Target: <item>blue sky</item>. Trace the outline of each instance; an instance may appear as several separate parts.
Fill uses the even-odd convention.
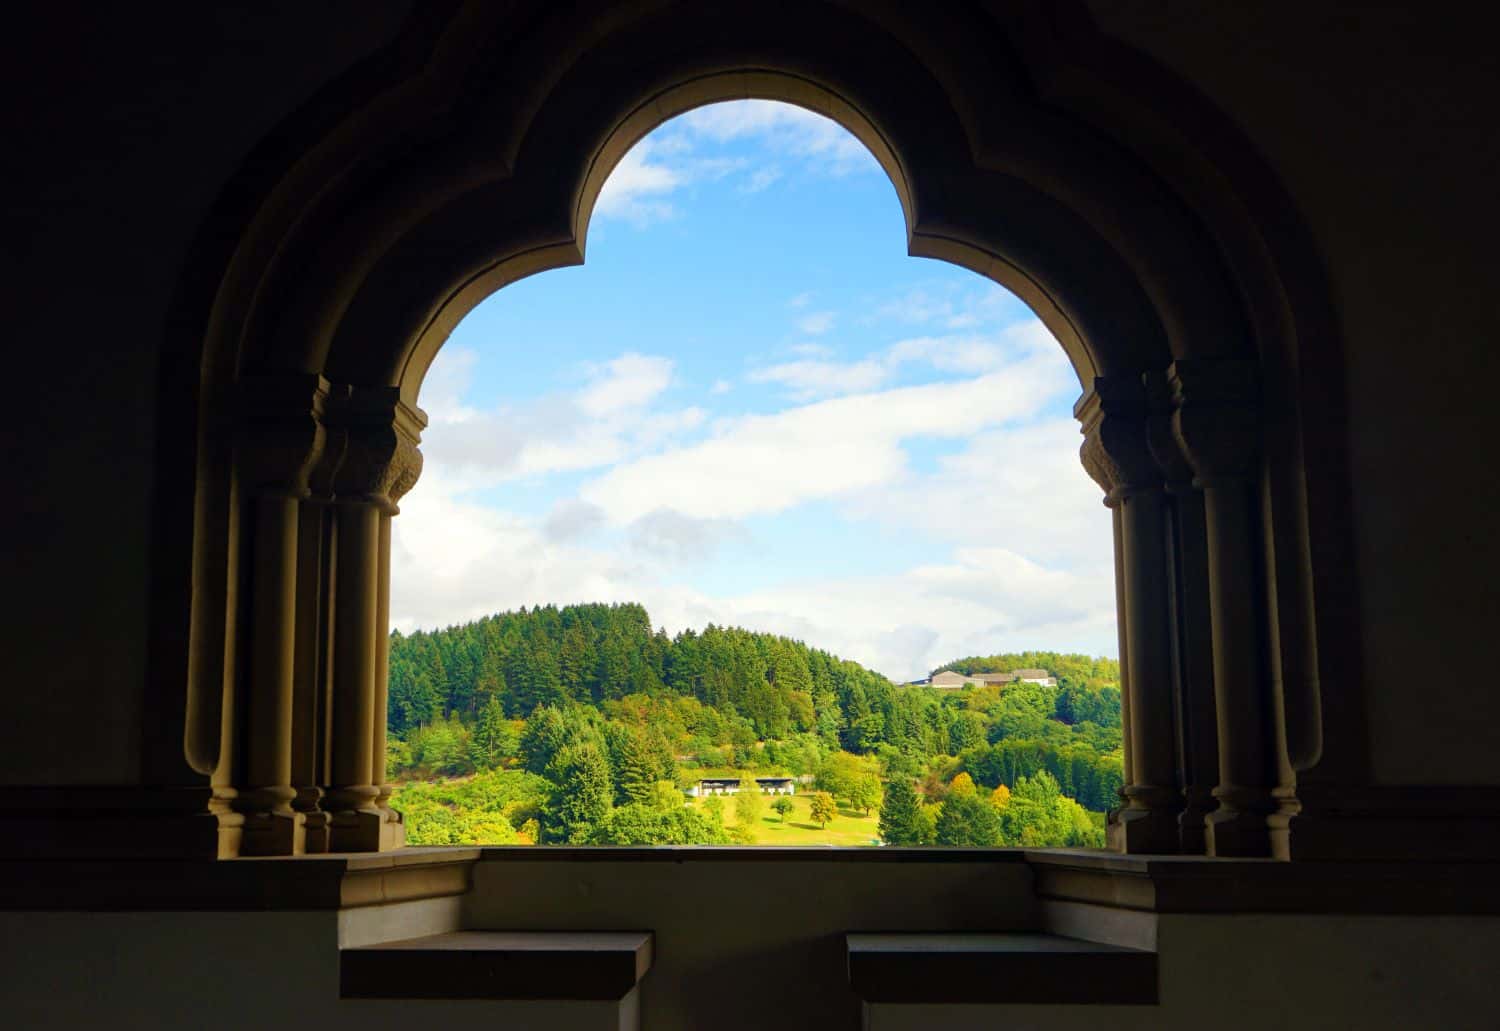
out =
[[[863,146],[833,122],[789,106],[749,100],[703,108],[662,125],[620,161],[591,218],[586,265],[543,273],[500,290],[462,321],[429,372],[419,401],[432,420],[424,436],[425,472],[394,526],[392,622],[404,629],[443,625],[526,604],[640,600],[669,632],[714,621],[791,634],[904,680],[958,655],[1035,647],[1115,653],[1109,517],[1077,460],[1076,379],[1056,343],[1022,303],[993,283],[956,266],[906,256],[903,216],[891,183]]]

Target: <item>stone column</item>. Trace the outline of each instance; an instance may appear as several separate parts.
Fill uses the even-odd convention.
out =
[[[376,660],[375,666],[376,700],[372,765],[372,781],[379,790],[376,802],[384,817],[390,847],[400,847],[406,839],[400,813],[390,807],[392,789],[386,782],[387,756],[389,657],[390,560],[392,513],[382,513],[378,549],[378,574]]]
[[[297,794],[292,807],[306,815],[306,852],[321,853],[329,851],[329,813],[322,808],[323,786],[329,781],[328,758],[329,721],[331,714],[332,653],[334,638],[333,613],[336,538],[333,511],[333,480],[344,451],[344,432],[336,427],[326,433],[324,451],[310,478],[310,496],[300,506],[297,579],[299,604],[297,609],[293,736],[293,781]]]
[[[1125,803],[1111,829],[1113,847],[1132,853],[1175,853],[1179,847],[1178,815],[1183,803],[1177,786],[1171,633],[1167,585],[1167,502],[1162,475],[1148,448],[1146,395],[1140,378],[1133,376],[1096,378],[1093,391],[1076,410],[1086,438],[1080,454],[1085,468],[1107,493],[1105,503],[1118,511],[1119,549],[1117,553],[1118,585],[1123,585],[1124,660],[1129,701],[1125,728],[1129,778],[1124,789]]]
[[[1269,616],[1257,494],[1260,472],[1260,414],[1255,362],[1236,360],[1182,360],[1169,370],[1174,408],[1173,428],[1203,493],[1204,502],[1217,733],[1218,783],[1213,792],[1220,805],[1206,817],[1205,834],[1208,854],[1224,856],[1270,856],[1273,852],[1270,818],[1278,808],[1274,685],[1269,659]]]
[[[337,570],[334,611],[335,640],[331,734],[331,782],[323,804],[331,813],[330,849],[334,851],[376,851],[400,844],[393,812],[380,806],[384,770],[386,613],[388,609],[389,518],[397,512],[395,503],[415,482],[422,468],[418,437],[425,421],[420,412],[401,403],[393,389],[355,389],[337,410],[337,424],[347,432],[347,448],[336,478]]]
[[[1143,377],[1149,404],[1148,437],[1151,451],[1164,475],[1169,504],[1170,607],[1173,641],[1179,780],[1185,805],[1179,819],[1180,848],[1184,854],[1204,854],[1206,850],[1205,817],[1217,804],[1211,793],[1218,780],[1216,706],[1214,697],[1206,525],[1202,492],[1193,484],[1193,472],[1176,440],[1172,425],[1171,389],[1165,372],[1149,372]]]
[[[292,745],[299,506],[307,494],[309,472],[321,453],[326,383],[316,376],[293,375],[247,379],[242,387],[239,435],[239,476],[247,507],[248,560],[244,564],[249,596],[243,726],[234,805],[245,819],[239,849],[245,855],[292,855],[304,851],[305,815],[293,808]]]

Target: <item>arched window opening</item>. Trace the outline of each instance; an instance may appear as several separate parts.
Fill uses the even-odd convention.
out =
[[[1112,518],[1078,459],[1077,376],[1058,341],[1020,299],[970,270],[902,254],[903,212],[887,172],[858,138],[821,114],[765,100],[699,107],[656,128],[620,158],[593,205],[587,265],[525,278],[491,295],[455,328],[422,383],[424,476],[391,529],[387,787],[380,803],[402,813],[407,843],[1103,846],[1105,817],[1125,783]]]
[[[520,120],[361,170],[375,178],[340,208],[284,225],[269,207],[263,232],[286,243],[250,248],[216,296],[199,425],[185,749],[171,782],[206,790],[210,818],[191,825],[195,844],[223,855],[382,850],[403,844],[406,828],[386,774],[393,741],[400,767],[462,769],[481,726],[480,763],[504,767],[516,720],[559,703],[540,777],[570,742],[566,776],[527,796],[490,801],[485,835],[590,841],[604,814],[668,801],[666,754],[701,771],[676,818],[758,761],[776,778],[826,761],[779,754],[795,734],[854,757],[821,781],[866,821],[888,785],[913,788],[913,825],[939,795],[1008,787],[1012,801],[1050,805],[1050,786],[1018,799],[1021,773],[1104,806],[1113,762],[1123,785],[1104,832],[1109,846],[1127,852],[1289,857],[1291,825],[1310,826],[1302,777],[1328,760],[1308,627],[1296,431],[1289,408],[1264,407],[1256,339],[1213,238],[1125,153],[1072,138],[1081,127],[1052,117],[987,128],[914,69],[899,93],[877,82],[910,55],[833,71],[801,56],[766,71],[737,49],[688,68],[675,50],[646,60],[636,38],[630,62],[580,65]],[[719,692],[734,725],[633,744],[596,714],[576,737],[562,703],[603,710],[657,689],[705,703],[706,685],[666,674],[676,636],[712,624],[771,633],[751,650],[821,649],[861,664],[865,695],[815,682],[802,692],[758,658],[749,701]],[[510,647],[417,657],[416,628],[510,612],[507,634],[554,619],[548,605],[631,603],[640,644],[610,659],[625,670],[660,651],[661,672],[600,676],[597,653],[563,681],[560,632],[505,666]],[[684,264],[698,220],[685,203],[717,186],[736,198],[739,216],[794,190],[793,163],[833,162],[833,191],[790,224],[748,222],[740,251]],[[734,122],[684,137],[703,105],[749,97],[795,104],[847,128],[805,138],[777,169],[712,154],[745,138]],[[874,230],[888,216],[797,234],[888,182],[895,188],[910,254],[956,265],[882,278],[872,271],[899,257]],[[978,684],[976,721],[934,719],[898,709],[931,691],[907,680],[968,656],[960,678],[1017,673],[1016,683]],[[391,637],[393,548],[402,563],[426,553],[425,574],[490,563],[489,596],[455,580],[426,612],[397,597],[399,639]],[[485,398],[461,393],[467,315],[493,294],[496,311],[518,305],[494,341],[505,356],[470,369],[510,392]],[[410,544],[392,519],[423,470],[423,381],[440,414],[427,445],[451,457],[407,510],[449,502],[448,520]],[[1060,441],[1067,365],[1077,379],[1081,465],[1106,502],[1076,525],[1050,508],[1083,482]],[[562,284],[587,281],[649,228],[678,263],[636,257],[611,305],[584,306]],[[512,550],[508,560],[464,544],[459,507],[488,501]],[[1118,673],[1006,650],[1048,646],[1119,655]],[[617,789],[627,747],[662,757],[628,803]],[[1117,649],[1085,630],[1108,625],[1102,540],[1111,541]],[[796,595],[756,545],[811,569]],[[677,571],[696,551],[718,582],[692,585]],[[592,798],[562,833],[547,830],[549,817]],[[1017,323],[1022,301],[1060,347]],[[594,213],[594,270],[554,272],[581,263]],[[808,260],[839,238],[847,253],[822,267]],[[1104,696],[1119,681],[1118,743]],[[574,576],[531,576],[552,555]],[[554,788],[569,777],[595,783],[588,795]],[[652,711],[613,721],[658,730]],[[573,321],[576,340],[535,335]],[[1036,640],[1073,620],[1079,637]],[[840,567],[850,553],[873,555],[867,568]],[[1024,732],[994,725],[1009,707]],[[864,178],[836,165],[860,156]]]

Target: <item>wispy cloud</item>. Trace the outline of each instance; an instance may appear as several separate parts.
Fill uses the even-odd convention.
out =
[[[806,501],[836,497],[895,483],[907,471],[903,442],[912,438],[964,438],[984,429],[1027,419],[1068,386],[1066,364],[1059,354],[1028,354],[990,373],[969,379],[853,394],[799,406],[773,414],[744,416],[719,422],[708,439],[618,464],[583,488],[581,496],[607,511],[614,522],[627,522],[663,506],[700,518],[735,518],[783,511]]]
[[[575,391],[543,396],[523,405],[483,409],[461,403],[477,361],[473,353],[457,349],[439,354],[424,385],[421,401],[432,418],[422,446],[431,466],[445,468],[453,482],[472,488],[495,485],[510,479],[603,467],[659,447],[704,425],[707,413],[698,406],[668,407],[657,404],[674,381],[676,367],[670,359],[631,352],[584,368],[584,383]]]
[[[777,102],[748,100],[716,104],[690,111],[635,145],[611,172],[594,206],[595,217],[624,221],[641,228],[679,217],[681,212],[671,197],[686,186],[737,176],[737,190],[744,194],[761,193],[794,174],[838,178],[880,169],[866,148],[844,129],[822,115]],[[771,160],[755,161],[740,156],[704,155],[705,146],[720,147],[740,141],[754,141]]]
[[[840,176],[880,170],[869,150],[846,130],[825,116],[785,103],[761,100],[747,100],[706,106],[687,113],[679,120],[684,134],[706,138],[720,143],[753,138],[775,153],[800,158],[804,168],[818,174]]]
[[[832,361],[833,349],[821,344],[798,344],[789,349],[798,359],[753,369],[747,377],[750,382],[782,385],[788,398],[796,401],[858,393],[875,389],[895,379],[904,365],[923,364],[942,372],[961,375],[982,375],[1005,367],[1007,363],[1032,355],[1057,356],[1057,346],[1039,321],[1032,319],[985,335],[953,334],[907,338],[864,358],[847,362]]]
[[[804,316],[797,320],[797,328],[803,333],[810,335],[820,335],[826,333],[832,329],[836,320],[836,314],[831,311],[817,311]]]

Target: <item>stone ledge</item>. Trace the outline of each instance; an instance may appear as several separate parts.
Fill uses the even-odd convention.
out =
[[[621,1000],[630,993],[652,965],[654,944],[652,932],[546,932],[461,931],[340,950],[340,996],[347,999]]]
[[[653,862],[736,862],[943,863],[1014,864],[1027,862],[1029,852],[1015,848],[972,848],[789,846],[662,846],[484,846],[479,849],[481,861],[607,862],[630,861]]]
[[[850,934],[846,936],[850,985],[865,1003],[1094,1004],[1139,1005],[1158,1002],[1157,955],[1153,952],[1040,933],[1013,932],[988,934]]]
[[[1281,913],[1386,915],[1500,915],[1500,862],[1290,862],[1266,859],[1211,859],[1200,857],[1128,855],[1070,850],[1038,850],[1027,853],[1039,898],[1079,902],[1160,913]]]
[[[334,910],[464,894],[472,884],[472,868],[480,852],[471,848],[416,848],[387,853],[222,860],[204,859],[169,860],[71,859],[0,862],[0,910],[112,911],[133,910]]]

